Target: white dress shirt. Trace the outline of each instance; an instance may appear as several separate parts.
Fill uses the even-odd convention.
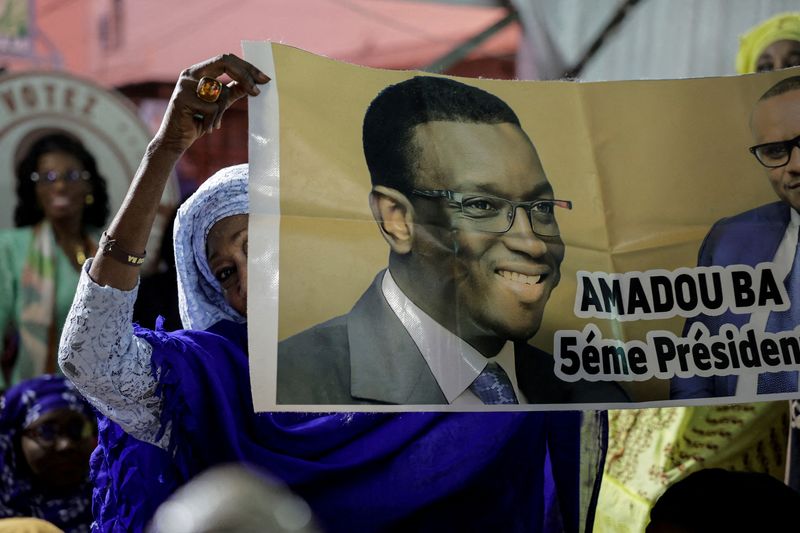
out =
[[[508,340],[497,355],[488,359],[466,342],[442,326],[413,303],[401,290],[387,269],[382,281],[382,292],[389,305],[410,335],[421,353],[449,404],[456,405],[483,405],[483,402],[468,388],[490,361],[497,362],[508,375],[520,404],[527,403],[518,386],[515,369],[514,343]]]

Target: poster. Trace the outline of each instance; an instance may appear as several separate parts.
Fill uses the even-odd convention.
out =
[[[788,398],[797,392],[760,393],[762,374],[800,369],[800,349],[794,328],[767,326],[770,316],[789,312],[791,287],[785,284],[795,247],[779,244],[798,232],[789,215],[790,199],[780,200],[768,179],[794,167],[766,170],[748,149],[754,145],[794,138],[774,124],[784,113],[768,119],[754,138],[749,117],[761,94],[794,70],[740,77],[594,83],[522,82],[431,77],[422,73],[369,69],[340,63],[281,45],[245,43],[245,56],[274,80],[250,104],[251,218],[249,336],[255,410],[488,410],[606,408],[704,404]],[[505,373],[488,386],[504,403],[510,386],[516,403],[486,405],[471,383],[496,361]],[[800,92],[769,100],[789,107]],[[427,119],[413,119],[422,107]]]

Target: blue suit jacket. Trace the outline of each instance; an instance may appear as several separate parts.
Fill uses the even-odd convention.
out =
[[[387,404],[412,405],[440,405],[447,401],[429,367],[415,343],[384,297],[380,286],[385,271],[381,271],[350,312],[308,329],[280,342],[278,347],[277,404],[316,405]],[[631,401],[617,382],[593,382],[581,380],[573,383],[562,381],[555,376],[553,356],[521,341],[515,344],[515,361],[518,384],[529,403],[606,403]]]
[[[698,266],[725,266],[739,264],[754,266],[760,263],[772,261],[779,246],[791,217],[789,205],[783,202],[774,202],[717,222],[708,233],[699,251]],[[671,399],[701,398],[736,395],[737,376],[715,376],[708,377],[674,378],[671,382]],[[749,323],[751,314],[738,314],[728,311],[717,317],[700,315],[687,321],[684,328],[684,336],[694,322],[702,322],[708,329],[711,334],[716,334],[723,324],[732,324],[739,328]]]
[[[747,265],[752,266],[773,260],[791,218],[791,207],[784,202],[774,202],[728,218],[724,218],[713,225],[703,241],[697,260],[697,266],[710,266]],[[736,394],[737,376],[715,376],[708,377],[674,378],[670,384],[670,397],[674,399],[693,398],[708,398],[718,396],[732,396]],[[737,314],[729,311],[717,316],[709,316],[701,315],[687,320],[683,330],[684,336],[695,321],[704,324],[712,335],[716,334],[723,324],[732,324],[739,328],[750,322],[750,313]]]

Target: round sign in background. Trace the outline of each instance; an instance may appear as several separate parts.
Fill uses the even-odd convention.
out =
[[[29,148],[31,138],[37,138],[39,132],[62,130],[78,138],[97,160],[99,172],[106,178],[112,216],[119,207],[144,153],[151,136],[130,102],[120,95],[82,79],[60,72],[28,72],[0,77],[0,228],[13,228],[13,212],[17,202],[15,164],[23,155],[19,150]],[[162,205],[176,206],[180,197],[177,182],[173,174],[162,197]],[[160,228],[154,228],[154,233],[160,234]]]

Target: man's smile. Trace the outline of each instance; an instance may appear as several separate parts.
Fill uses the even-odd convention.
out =
[[[501,276],[508,281],[512,281],[520,283],[529,285],[533,285],[538,283],[542,280],[543,276],[542,274],[536,275],[528,275],[517,272],[510,271],[506,270],[498,270],[497,274]]]
[[[545,282],[549,279],[549,269],[545,266],[538,265],[524,266],[505,266],[495,269],[496,278],[504,288],[512,292],[517,299],[522,303],[534,303],[540,299],[545,293],[548,283]]]

